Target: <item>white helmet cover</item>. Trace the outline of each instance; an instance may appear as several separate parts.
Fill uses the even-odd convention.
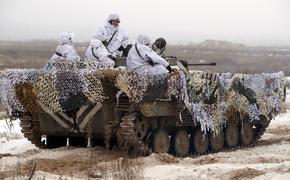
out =
[[[94,48],[98,48],[102,46],[102,42],[100,40],[96,39],[92,39],[90,42],[90,46]]]
[[[146,45],[150,44],[150,40],[151,41],[149,37],[147,35],[141,34],[137,37],[137,43],[144,45]]]
[[[105,41],[106,39],[106,31],[105,33],[102,29],[101,31],[99,31],[94,35],[94,39],[100,40],[101,41]]]
[[[120,23],[120,18],[118,14],[111,14],[108,16],[108,20],[107,21],[109,22],[113,20],[118,20]]]
[[[65,32],[61,33],[61,34],[59,38],[59,43],[60,45],[71,44],[73,43],[73,39],[74,35],[73,33]]]

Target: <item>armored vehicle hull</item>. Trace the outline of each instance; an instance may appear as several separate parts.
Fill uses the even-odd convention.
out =
[[[146,76],[114,69],[94,69],[91,63],[80,66],[61,61],[50,72],[39,70],[6,71],[1,73],[1,100],[12,118],[20,118],[23,135],[34,144],[41,148],[54,148],[67,145],[82,146],[105,145],[109,148],[117,147],[122,150],[139,153],[172,153],[178,156],[185,156],[191,154],[203,154],[209,152],[217,152],[227,148],[252,145],[262,136],[270,122],[282,110],[285,94],[283,73],[261,74],[238,74],[201,72],[197,71],[188,72],[182,67],[178,71],[159,76]]]

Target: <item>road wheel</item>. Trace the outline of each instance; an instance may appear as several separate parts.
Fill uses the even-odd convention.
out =
[[[216,132],[211,132],[210,135],[209,139],[210,147],[212,151],[217,152],[222,150],[224,146],[224,134],[222,130],[219,131],[215,133]]]
[[[194,132],[190,138],[191,148],[192,151],[198,154],[202,154],[206,153],[207,150],[209,145],[209,139],[207,134],[201,131],[201,129],[198,129],[195,131]]]
[[[230,148],[236,147],[238,145],[239,139],[239,131],[237,125],[229,124],[225,129],[224,136],[225,134],[225,145]]]
[[[154,133],[153,138],[153,151],[156,153],[167,153],[169,149],[170,143],[169,137],[167,132],[163,129],[159,129]]]
[[[246,146],[251,144],[253,142],[254,138],[254,133],[252,124],[249,122],[243,122],[243,123],[240,129],[240,138],[241,144]]]
[[[148,123],[144,117],[143,118],[141,117],[137,118],[136,119],[135,124],[135,128],[134,128],[136,136],[137,136],[139,140],[142,140],[144,138],[148,131],[148,127],[149,127]]]
[[[185,131],[187,130],[177,130],[179,131],[175,134],[174,139],[174,150],[176,155],[179,156],[183,156],[187,154],[188,154],[188,153],[190,146],[189,136],[187,132]]]

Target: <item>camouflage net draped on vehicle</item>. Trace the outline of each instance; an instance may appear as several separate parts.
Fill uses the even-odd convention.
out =
[[[200,123],[202,131],[207,131],[212,130],[230,120],[236,112],[240,112],[241,118],[247,118],[251,122],[260,120],[261,116],[271,119],[282,110],[282,103],[284,96],[284,75],[282,72],[276,73],[250,74],[211,73],[198,71],[193,71],[185,75],[181,70],[167,75],[157,76],[141,76],[134,73],[128,73],[122,74],[118,77],[117,84],[118,88],[127,94],[132,102],[136,103],[161,98],[174,98],[180,107],[186,106],[193,118],[193,121]]]
[[[284,96],[284,87],[285,83],[282,72],[276,73],[250,74],[232,74],[226,73],[216,74],[218,73],[211,74],[200,72],[192,72],[187,77],[188,84],[187,91],[181,92],[185,94],[187,93],[188,99],[184,99],[185,103],[196,121],[200,122],[202,130],[212,130],[217,126],[226,122],[230,121],[233,114],[239,112],[242,118],[248,118],[251,122],[260,120],[261,116],[262,116],[270,120],[282,110],[282,103]]]
[[[118,90],[115,85],[116,84],[116,80],[118,76],[120,73],[120,71],[111,69],[102,69],[98,70],[89,70],[91,71],[82,70],[80,75],[82,80],[83,80],[83,92],[86,97],[90,102],[94,103],[106,101],[110,101],[115,100]]]
[[[131,101],[135,103],[139,103],[143,101],[147,101],[165,98],[171,98],[172,96],[177,97],[179,93],[180,89],[179,80],[179,73],[177,72],[161,75],[154,75],[150,76],[138,75],[137,73],[133,72],[129,72],[127,73],[121,73],[118,77],[116,82],[116,86],[123,92],[127,94]]]
[[[153,76],[149,76],[139,75],[133,72],[128,72],[112,69],[97,69],[89,64],[75,65],[71,63],[59,63],[54,62],[49,71],[31,69],[25,70],[6,70],[1,72],[0,77],[1,100],[9,115],[13,115],[24,112],[62,112],[71,111],[79,108],[83,105],[98,103],[102,103],[105,101],[117,102],[116,96],[121,92],[125,93],[129,98],[132,103],[141,103],[144,101],[150,101],[158,99],[171,99],[176,101],[177,108],[180,112],[185,106],[192,116],[192,121],[200,123],[202,131],[212,130],[228,121],[234,112],[239,112],[242,118],[247,118],[251,121],[258,121],[262,116],[268,119],[271,119],[282,110],[282,101],[284,97],[284,76],[282,72],[276,73],[250,74],[211,73],[198,71],[186,72],[178,71],[168,74]]]
[[[25,103],[27,106],[27,103],[23,102],[23,100],[27,102],[24,98],[18,98],[17,95],[21,94],[19,87],[17,92],[16,89],[17,85],[25,84],[29,86],[28,84],[34,83],[43,72],[42,70],[32,69],[8,69],[6,70],[1,72],[0,75],[0,96],[1,102],[5,108],[7,112],[7,114],[11,115],[13,111],[14,112],[19,111],[17,112],[22,112],[26,111],[25,107]],[[21,86],[24,87],[26,86]]]

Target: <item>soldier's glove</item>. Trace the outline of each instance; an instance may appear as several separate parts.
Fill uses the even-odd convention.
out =
[[[115,58],[117,57],[115,57],[112,55],[108,55],[108,57],[114,61],[118,60]]]
[[[103,44],[106,48],[108,45],[107,41],[102,41]]]
[[[123,51],[125,48],[123,46],[123,45],[119,47],[118,50],[119,51]]]
[[[169,64],[167,67],[166,67],[170,74],[173,70]]]
[[[148,63],[152,66],[156,65],[155,64],[152,60],[148,60]]]

